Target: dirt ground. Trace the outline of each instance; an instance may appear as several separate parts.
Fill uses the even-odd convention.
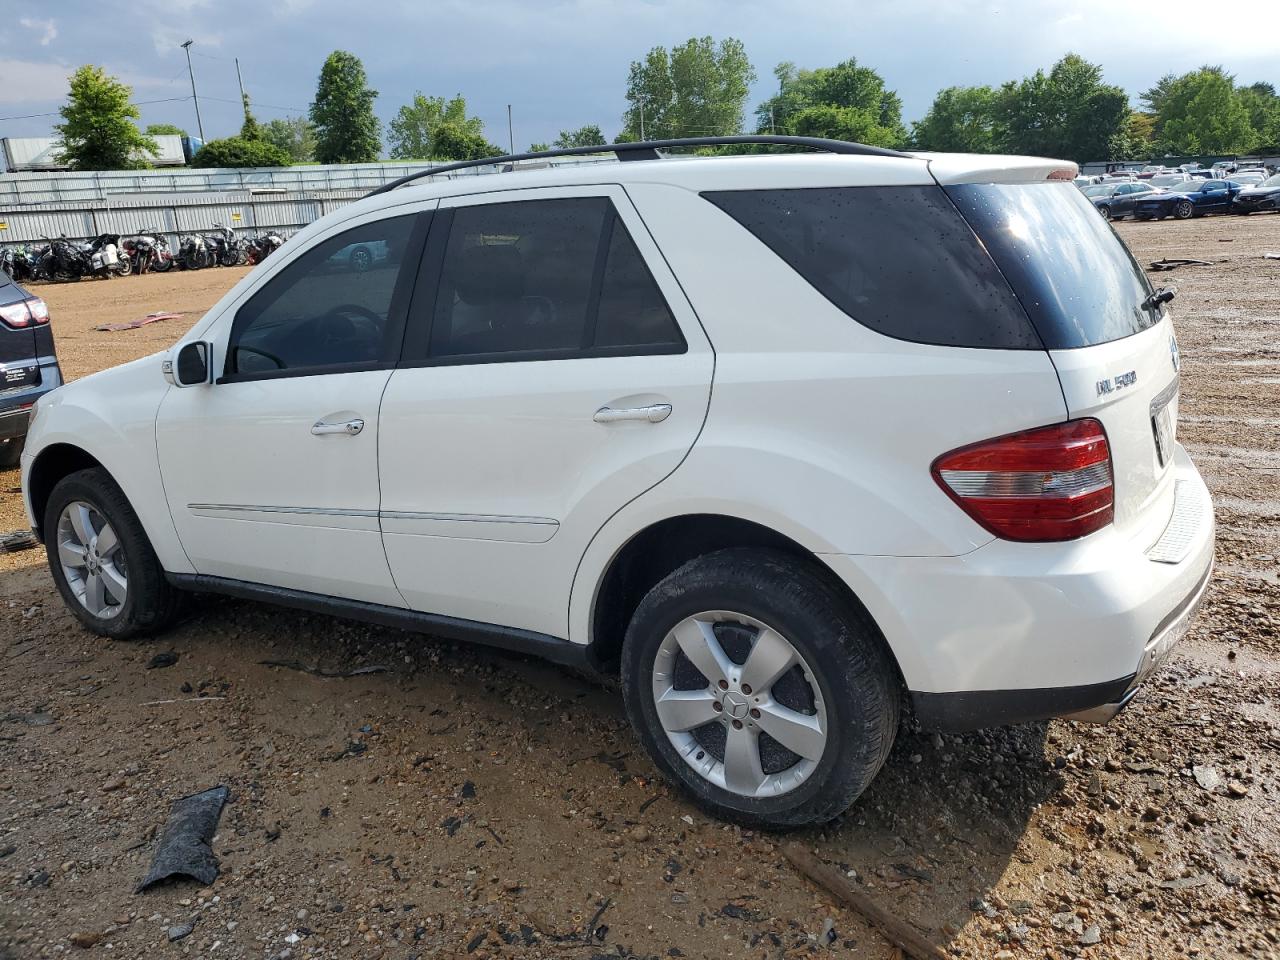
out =
[[[662,782],[627,728],[617,693],[531,660],[244,602],[201,599],[179,629],[146,642],[106,643],[79,630],[58,599],[39,551],[0,556],[0,956],[4,960],[92,951],[119,957],[794,957],[826,954],[880,960],[896,955],[878,931],[792,869],[780,853],[783,839],[711,822]],[[1280,353],[1280,260],[1280,216],[1119,225],[1141,263],[1179,255],[1213,262],[1160,276],[1180,289],[1175,305],[1183,363],[1180,434],[1214,492],[1219,525],[1218,568],[1197,628],[1135,704],[1106,728],[1059,722],[945,737],[904,732],[879,780],[841,820],[798,839],[953,956],[975,958],[1211,958],[1280,956]],[[38,288],[49,301],[65,374],[75,377],[167,346],[242,273],[235,269]],[[220,783],[233,791],[214,844],[223,873],[208,889],[182,882],[135,895],[172,800]],[[90,328],[165,309],[184,311],[187,319],[116,334]],[[14,473],[0,474],[0,531],[24,526]],[[171,944],[168,929],[193,922],[193,932]],[[172,653],[177,663],[152,668],[154,656]]]

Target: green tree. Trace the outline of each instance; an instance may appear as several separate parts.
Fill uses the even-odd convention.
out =
[[[951,152],[992,153],[997,149],[997,132],[993,112],[996,93],[990,86],[950,87],[939,92],[929,110],[923,118],[913,124],[911,139],[915,147],[922,150]]]
[[[1109,158],[1112,137],[1123,130],[1130,114],[1127,94],[1119,87],[1103,83],[1101,68],[1070,52],[1056,63],[1046,75],[1041,69],[1030,77],[1004,84],[995,96],[994,115],[998,131],[997,144],[999,149],[1014,153],[1066,158],[1082,162]]]
[[[263,139],[262,127],[251,112],[249,95],[245,93],[242,98],[244,117],[240,134],[240,138],[246,140],[259,140]]]
[[[906,139],[906,130],[901,117],[902,103],[896,92],[888,89],[882,77],[873,69],[859,65],[853,57],[834,66],[810,70],[799,69],[791,62],[780,63],[773,72],[779,83],[778,93],[761,104],[756,110],[757,132],[850,139],[885,146],[900,146]]]
[[[1254,143],[1250,148],[1250,152],[1271,152],[1280,147],[1280,100],[1273,85],[1265,82],[1259,82],[1246,87],[1238,88],[1237,93],[1249,116],[1250,124],[1256,134]]]
[[[239,136],[208,141],[192,158],[191,166],[201,168],[281,167],[289,165],[291,158],[287,153],[264,139],[247,139]]]
[[[1255,145],[1258,135],[1251,124],[1249,111],[1235,89],[1234,80],[1219,66],[1206,66],[1175,78],[1162,101],[1158,117],[1162,142],[1171,154],[1180,155],[1228,154],[1245,152]]]
[[[377,161],[380,152],[379,123],[372,108],[378,92],[369,88],[363,63],[352,54],[341,50],[330,53],[321,70],[315,99],[310,108],[310,118],[316,129],[315,157],[322,163],[356,163]]]
[[[186,130],[176,125],[168,123],[158,123],[149,125],[145,128],[145,134],[151,137],[167,135],[189,136]]]
[[[477,117],[468,117],[466,101],[460,94],[448,100],[442,97],[428,97],[418,92],[411,103],[402,106],[388,128],[388,136],[391,146],[390,156],[395,159],[428,159],[440,156],[433,142],[435,132],[443,123],[475,136],[483,138],[483,122]]]
[[[64,121],[54,126],[61,140],[59,160],[76,170],[136,169],[147,165],[144,157],[158,154],[158,146],[154,140],[140,131],[134,122],[141,115],[131,101],[132,89],[95,65],[84,65],[71,76],[68,102],[59,110]]]
[[[598,125],[589,124],[572,131],[561,131],[554,143],[554,147],[563,149],[567,148],[603,145],[609,143]]]
[[[287,154],[293,163],[305,163],[313,160],[316,141],[314,125],[304,115],[294,117],[273,119],[262,126],[262,138]]]
[[[539,142],[530,144],[527,152],[533,153],[549,151],[551,148],[550,144]]]
[[[1107,160],[1124,160],[1151,159],[1155,152],[1154,131],[1155,124],[1153,115],[1138,111],[1131,111],[1127,120],[1121,129],[1110,138]]]
[[[430,159],[453,160],[472,160],[504,155],[503,150],[485,140],[484,136],[468,127],[447,121],[440,124],[434,129],[432,138],[433,154]]]
[[[661,46],[651,49],[643,60],[631,62],[626,99],[630,105],[623,118],[623,134],[632,140],[686,137],[735,135],[742,131],[744,105],[756,76],[740,40],[727,38],[718,42],[708,36],[690,39],[669,52]]]

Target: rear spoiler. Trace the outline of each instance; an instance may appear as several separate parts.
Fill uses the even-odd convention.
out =
[[[940,185],[971,183],[1029,183],[1050,180],[1073,180],[1078,174],[1078,165],[1071,161],[1025,156],[918,152],[911,155],[928,163],[930,173]]]

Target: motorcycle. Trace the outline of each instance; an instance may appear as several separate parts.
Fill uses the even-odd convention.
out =
[[[37,251],[25,244],[14,247],[10,247],[0,250],[0,270],[7,274],[15,281],[22,282],[40,279],[38,267],[39,254],[44,251]]]
[[[38,261],[38,269],[42,277],[57,282],[66,282],[79,279],[92,273],[93,267],[89,256],[84,248],[71,242],[65,235],[55,240],[45,239],[48,245]]]
[[[177,258],[180,268],[187,270],[195,270],[213,266],[217,263],[217,253],[205,237],[193,234],[181,236]]]
[[[81,247],[83,254],[87,256],[91,275],[104,279],[120,276],[128,276],[132,271],[132,261],[128,256],[120,256],[120,234],[102,234]]]
[[[247,252],[244,244],[232,229],[220,223],[214,223],[213,228],[218,233],[205,235],[206,242],[212,246],[215,252],[216,262],[222,266],[233,266],[245,264],[247,257]]]
[[[142,231],[122,241],[122,250],[131,263],[134,272],[140,274],[151,271],[165,272],[173,266],[175,259],[169,249],[166,236],[158,231]]]
[[[259,263],[281,247],[285,241],[285,237],[273,230],[264,234],[260,234],[250,239],[246,245],[247,262],[251,265]]]

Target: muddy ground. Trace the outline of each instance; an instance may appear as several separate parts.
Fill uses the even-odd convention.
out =
[[[180,628],[147,642],[106,643],[79,630],[56,596],[40,552],[0,556],[0,956],[5,960],[91,951],[115,957],[788,957],[833,955],[882,960],[896,955],[877,930],[796,873],[780,855],[780,839],[711,822],[659,780],[626,726],[618,695],[540,662],[240,601],[200,600]],[[1199,625],[1136,704],[1105,729],[1062,722],[948,737],[903,733],[880,779],[840,821],[798,838],[952,955],[973,958],[1277,957],[1280,938],[1280,588],[1280,259],[1280,216],[1119,225],[1140,262],[1183,255],[1213,262],[1162,276],[1181,288],[1175,305],[1183,360],[1181,435],[1215,494],[1219,527],[1218,568]],[[39,287],[51,304],[60,355],[69,378],[157,350],[176,339],[241,273],[239,269]],[[135,895],[171,800],[219,783],[233,790],[215,844],[223,874],[209,889],[185,882]],[[89,329],[163,309],[184,310],[188,318],[118,334]],[[14,472],[0,475],[0,530],[23,526]],[[379,668],[345,677],[315,676],[296,667],[338,672]],[[170,944],[168,930],[194,921],[194,931]],[[172,653],[173,666],[148,668],[157,655]]]

